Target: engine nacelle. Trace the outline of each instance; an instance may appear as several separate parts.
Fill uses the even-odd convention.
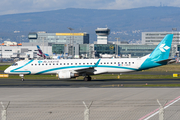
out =
[[[79,75],[75,73],[73,73],[69,71],[61,71],[58,73],[58,77],[61,79],[68,79],[78,77]]]

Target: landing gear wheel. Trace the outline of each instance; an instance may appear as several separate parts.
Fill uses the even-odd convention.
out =
[[[84,81],[88,81],[88,77],[84,77]]]
[[[20,74],[19,76],[20,76],[22,81],[24,81],[24,74]]]
[[[88,77],[88,81],[91,81],[91,77],[89,75]]]
[[[84,80],[85,81],[91,81],[91,77],[89,76],[86,77],[85,75]]]

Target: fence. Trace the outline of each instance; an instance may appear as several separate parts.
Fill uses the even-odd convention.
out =
[[[113,100],[99,101],[82,101],[78,100],[76,101],[9,101],[11,102],[6,101],[2,101],[1,104],[1,116],[0,120],[179,120],[180,118],[180,102],[173,100],[175,101],[163,100],[158,100],[161,102],[157,102],[157,100],[143,100],[131,101],[125,100],[127,101],[121,100],[117,101]],[[162,104],[161,106],[158,104]]]

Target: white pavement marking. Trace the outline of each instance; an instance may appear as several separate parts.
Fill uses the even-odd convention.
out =
[[[147,120],[159,113],[159,108],[157,108],[157,109],[151,112],[139,119],[140,120]],[[172,100],[166,104],[165,105],[164,109],[165,109],[172,105],[180,100],[180,96]]]

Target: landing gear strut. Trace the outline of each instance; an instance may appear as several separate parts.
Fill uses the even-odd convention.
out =
[[[88,75],[89,76],[85,76],[83,80],[86,81],[91,81],[91,77]]]
[[[20,76],[22,81],[24,81],[24,74],[20,74],[19,76]]]

